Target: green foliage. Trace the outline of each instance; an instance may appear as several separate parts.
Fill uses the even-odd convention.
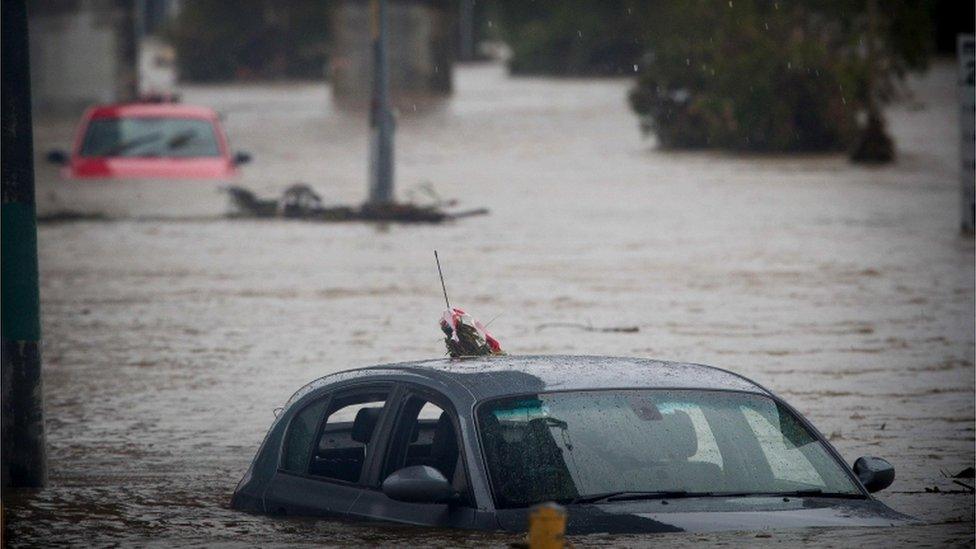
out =
[[[684,148],[709,147],[737,150],[784,151],[814,151],[842,149],[852,143],[859,130],[856,120],[860,114],[878,115],[879,105],[896,97],[900,81],[909,70],[924,69],[932,50],[932,14],[938,0],[876,0],[873,48],[868,48],[869,0],[671,0],[493,0],[499,35],[513,49],[509,67],[513,73],[568,75],[611,75],[640,73],[630,100],[646,131],[655,133],[663,146]]]
[[[321,77],[325,68],[328,21],[328,12],[325,3],[318,0],[291,0],[284,2],[269,0],[195,0],[183,3],[179,14],[168,33],[176,48],[178,66],[181,78],[188,81],[220,81],[242,78]]]
[[[710,147],[737,150],[781,151],[834,150],[848,146],[857,133],[856,115],[860,112],[877,112],[877,104],[894,96],[897,81],[910,69],[924,68],[929,52],[928,4],[902,0],[881,3],[875,22],[874,55],[867,52],[869,22],[866,0],[809,0],[802,3],[755,0],[687,0],[680,3],[664,2],[646,5],[641,15],[650,36],[637,83],[629,98],[646,131],[654,133],[662,146],[682,148]]]
[[[496,0],[493,5],[497,18],[501,37],[512,49],[512,57],[509,62],[509,69],[514,73],[562,75],[602,75],[633,74],[633,67],[644,50],[638,38],[640,20],[632,14],[639,2],[634,0]]]

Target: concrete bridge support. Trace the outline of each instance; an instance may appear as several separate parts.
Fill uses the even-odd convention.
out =
[[[37,0],[29,3],[28,9],[30,32],[31,80],[35,108],[47,110],[76,111],[91,104],[135,99],[138,91],[137,72],[136,11],[138,2],[131,0],[78,0],[70,3],[58,0]]]
[[[389,55],[389,77],[393,105],[400,110],[419,109],[449,95],[452,90],[452,65],[456,40],[455,32],[456,2],[425,0],[390,0],[387,7]],[[364,0],[337,0],[331,8],[332,36],[330,75],[334,102],[342,108],[363,109],[369,106],[371,76],[370,3]]]

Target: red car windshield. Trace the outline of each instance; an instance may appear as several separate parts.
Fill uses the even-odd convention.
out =
[[[106,118],[92,120],[89,124],[80,151],[81,157],[167,157],[174,158],[219,157],[221,154],[212,123],[208,120],[188,118]]]

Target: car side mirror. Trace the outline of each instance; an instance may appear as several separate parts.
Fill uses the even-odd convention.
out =
[[[455,499],[456,495],[449,481],[435,468],[423,465],[416,465],[403,468],[396,471],[386,478],[382,484],[382,492],[391,499],[404,502],[433,504],[438,503],[447,503]]]
[[[62,166],[68,164],[68,154],[64,151],[59,149],[55,149],[49,151],[46,156],[46,159],[49,163]]]
[[[853,466],[853,471],[867,490],[872,493],[880,491],[886,488],[892,484],[895,478],[895,472],[894,468],[887,460],[876,457],[865,456],[857,459]]]
[[[252,158],[251,154],[247,152],[239,151],[234,155],[233,159],[234,165],[240,165],[245,164],[251,162]]]

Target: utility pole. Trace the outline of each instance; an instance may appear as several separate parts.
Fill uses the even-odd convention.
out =
[[[0,483],[4,487],[42,487],[46,482],[46,462],[39,340],[40,336],[37,243],[33,162],[29,59],[27,14],[25,0],[3,0],[0,20],[2,72],[2,164],[0,168],[0,246],[0,276],[2,321],[2,373],[0,383],[2,457],[0,461]]]
[[[474,0],[461,0],[459,10],[459,61],[470,61],[474,60]]]
[[[369,178],[370,182],[369,206],[385,206],[393,203],[393,158],[394,154],[393,141],[395,123],[390,105],[387,48],[386,0],[371,0],[371,26],[373,57],[373,70],[370,115],[371,132]]]
[[[146,0],[132,0],[131,8],[132,28],[132,45],[130,49],[132,77],[131,86],[130,90],[132,95],[132,100],[138,100],[142,94],[142,72],[141,55],[143,47],[143,40],[145,36]]]
[[[959,68],[960,133],[960,199],[961,229],[966,234],[973,234],[976,227],[976,151],[976,105],[974,107],[976,82],[976,40],[972,34],[966,35],[957,36]]]
[[[117,20],[116,35],[117,39],[116,52],[117,57],[116,72],[116,101],[123,102],[129,102],[137,100],[139,93],[139,50],[140,30],[138,26],[140,22],[139,14],[141,1],[136,0],[116,0]]]

